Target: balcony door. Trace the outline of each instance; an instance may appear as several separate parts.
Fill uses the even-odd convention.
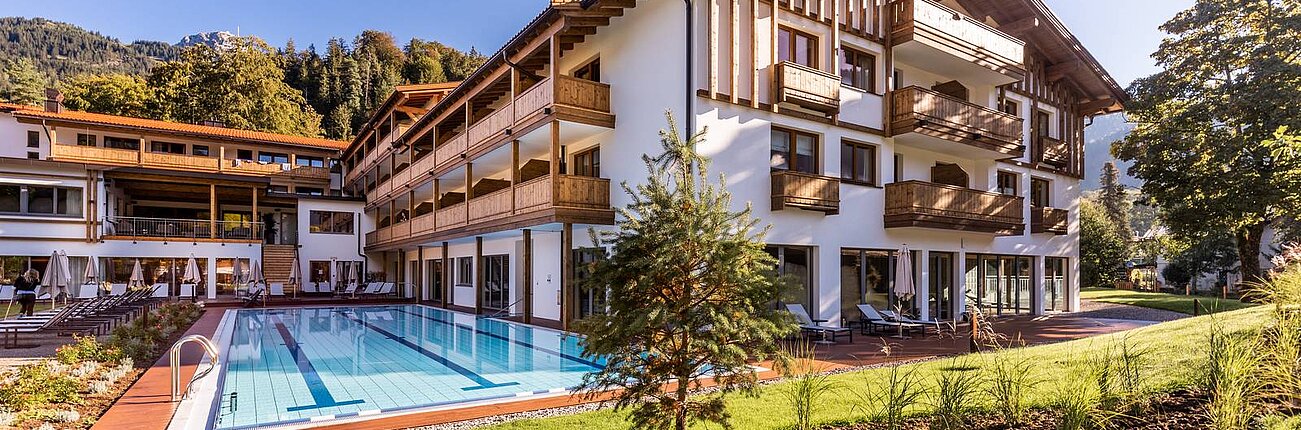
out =
[[[601,250],[597,248],[585,248],[573,250],[574,278],[574,286],[573,290],[576,295],[577,308],[576,313],[577,318],[581,319],[594,314],[604,314],[606,311],[608,291],[588,288],[584,287],[588,274],[585,268],[596,260]]]
[[[966,278],[968,303],[975,306],[983,313],[1005,315],[1031,313],[1032,287],[1032,264],[1033,258],[1029,257],[969,254],[967,258],[967,269]]]
[[[779,275],[787,276],[793,280],[793,286],[780,298],[781,302],[791,304],[801,304],[812,318],[818,318],[818,308],[815,304],[811,267],[812,248],[806,247],[769,245],[764,250],[778,260],[777,270]]]
[[[510,304],[510,293],[511,289],[509,255],[489,255],[482,258],[484,278],[481,302],[481,307],[487,310],[499,311],[506,310]]]
[[[930,252],[928,266],[929,281],[927,286],[929,295],[927,304],[930,318],[936,320],[953,320],[952,306],[954,290],[954,255],[949,253]]]

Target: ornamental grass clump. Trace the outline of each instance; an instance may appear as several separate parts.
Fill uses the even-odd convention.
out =
[[[1210,394],[1210,401],[1207,407],[1207,415],[1212,427],[1217,430],[1247,430],[1258,409],[1258,399],[1262,385],[1258,375],[1260,368],[1259,343],[1255,337],[1226,333],[1218,323],[1212,323],[1207,346],[1207,354],[1202,384],[1205,391]]]
[[[935,388],[929,392],[928,403],[932,410],[932,420],[931,425],[937,430],[956,430],[966,428],[971,414],[980,409],[980,375],[965,360],[961,361],[955,358],[949,367],[941,371],[937,378]]]
[[[815,359],[813,346],[807,342],[801,341],[787,347],[783,354],[783,359],[778,361],[776,368],[787,380],[781,387],[782,394],[790,404],[795,424],[793,428],[797,430],[814,430],[813,416],[821,406],[825,405],[825,398],[840,386],[826,373],[823,365]]]
[[[992,402],[992,410],[1009,425],[1021,425],[1029,408],[1027,397],[1029,393],[1040,381],[1032,375],[1033,363],[1027,358],[1012,359],[994,356],[986,359],[993,362],[984,367],[986,371],[984,377],[985,386],[984,390],[988,399]]]
[[[915,367],[895,365],[888,368],[888,378],[883,380],[884,384],[877,384],[879,377],[873,376],[872,372],[864,373],[865,383],[858,395],[860,400],[854,407],[863,411],[867,419],[882,423],[887,430],[897,430],[901,429],[910,412],[924,399],[926,392],[915,372]]]

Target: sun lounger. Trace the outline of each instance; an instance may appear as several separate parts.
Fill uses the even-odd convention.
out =
[[[0,300],[11,300],[14,298],[15,288],[13,285],[0,285]]]
[[[170,296],[170,286],[165,283],[155,283],[151,288],[152,293],[152,297],[157,298],[165,298]]]
[[[99,297],[99,286],[96,284],[82,284],[78,289],[76,295],[76,299],[88,299],[95,298]]]
[[[307,282],[302,285],[302,290],[301,292],[305,294],[310,293],[317,293],[318,291],[317,282]]]
[[[269,297],[285,297],[284,287],[284,283],[270,283],[270,292]]]
[[[376,294],[383,286],[384,282],[370,282],[364,290],[358,293],[364,295],[369,295]]]
[[[110,295],[114,296],[118,296],[126,294],[128,288],[127,284],[111,284],[110,289]]]
[[[256,284],[251,286],[250,287],[249,291],[243,298],[243,307],[249,307],[262,301],[266,289],[260,284]]]
[[[342,291],[340,295],[345,295],[355,297],[357,290],[359,287],[359,283],[351,282],[353,283],[348,283],[344,290]]]
[[[787,310],[794,316],[802,332],[808,334],[818,334],[825,342],[829,337],[831,342],[835,342],[840,336],[848,336],[850,344],[852,342],[853,330],[848,328],[844,328],[824,326],[819,325],[820,322],[826,322],[826,320],[813,320],[801,304],[795,303],[786,305]]]
[[[921,320],[899,315],[893,311],[880,311],[879,313],[887,319],[903,323],[916,324],[923,327],[923,334],[927,327],[934,329],[937,335],[941,331],[942,325],[939,321],[933,320]]]
[[[196,294],[196,284],[180,284],[180,293],[178,296],[181,298],[195,298]]]
[[[924,325],[906,322],[896,321],[889,319],[876,310],[874,306],[870,304],[859,304],[857,307],[862,315],[860,322],[864,333],[875,331],[876,328],[884,328],[897,330],[901,329],[905,331],[922,331],[924,335]]]

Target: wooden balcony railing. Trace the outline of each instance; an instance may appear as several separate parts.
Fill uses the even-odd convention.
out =
[[[1006,75],[1013,81],[1024,78],[1025,43],[982,22],[931,0],[895,0],[889,5],[888,17],[892,22],[892,40],[895,47],[911,42],[920,43],[975,64]]]
[[[440,168],[448,165],[461,159],[461,156],[466,152],[468,140],[465,133],[461,133],[435,148],[435,168]]]
[[[468,134],[469,142],[477,146],[486,142],[490,139],[504,135],[509,128],[514,125],[514,111],[513,106],[506,106],[493,112],[470,127]]]
[[[329,169],[324,167],[300,166],[283,163],[261,163],[244,160],[221,159],[217,157],[164,153],[158,153],[135,150],[56,144],[51,147],[51,158],[57,160],[121,166],[134,166],[187,171],[216,172],[256,176],[278,176],[296,179],[329,180]]]
[[[891,127],[892,137],[916,133],[972,146],[1014,157],[1024,156],[1022,118],[964,101],[932,90],[915,86],[911,86],[893,92],[893,113]]]
[[[510,217],[529,214],[552,209],[576,209],[602,212],[612,214],[610,207],[610,183],[608,179],[565,175],[561,175],[556,183],[548,176],[538,178],[452,205],[416,217],[409,221],[378,229],[366,235],[366,246],[382,245],[391,241],[400,241],[414,236],[434,234],[464,227],[487,227],[496,222],[511,221]]]
[[[839,214],[839,179],[811,174],[784,170],[771,172],[771,198],[772,210],[781,210],[787,207],[791,207],[822,212],[832,215]]]
[[[112,239],[146,240],[151,239],[198,239],[222,241],[261,241],[264,229],[261,222],[251,222],[216,220],[151,218],[135,217],[105,217],[104,222],[105,236]]]
[[[1069,211],[1064,209],[1059,209],[1044,207],[1031,207],[1031,233],[1051,233],[1057,235],[1064,235],[1068,233],[1069,225]]]
[[[1037,136],[1036,138],[1039,155],[1039,161],[1060,168],[1069,167],[1071,159],[1069,147],[1064,141],[1046,136]]]
[[[775,72],[778,95],[780,102],[792,103],[808,109],[830,114],[838,112],[840,105],[840,77],[817,69],[790,62],[783,62],[776,65]]]
[[[920,181],[906,181],[886,185],[885,228],[917,227],[990,233],[1001,235],[1020,234],[1024,229],[1023,213],[1024,198],[954,186]]]

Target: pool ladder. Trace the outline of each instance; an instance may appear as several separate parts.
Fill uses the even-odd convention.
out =
[[[195,334],[186,336],[174,343],[169,352],[169,360],[171,375],[171,400],[174,402],[180,399],[188,398],[194,382],[211,372],[218,365],[218,351],[216,346],[205,336]],[[196,342],[203,348],[209,358],[209,367],[193,376],[187,386],[183,397],[180,388],[180,350],[183,345],[190,342]]]

